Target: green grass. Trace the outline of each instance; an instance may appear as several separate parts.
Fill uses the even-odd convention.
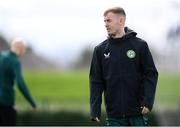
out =
[[[157,87],[156,94],[155,105],[160,108],[170,109],[175,108],[179,108],[180,104],[180,74],[164,74],[160,73],[159,79]]]
[[[86,107],[88,107],[89,97],[89,85],[88,76],[87,72],[26,72],[24,77],[29,89],[30,90],[32,95],[40,106],[40,107],[47,108],[53,108],[59,106],[64,108],[79,107],[86,105]],[[21,96],[19,90],[17,93],[17,105],[22,105],[26,102],[25,101],[22,95]],[[46,105],[46,107],[44,106],[42,105]],[[28,103],[24,104],[27,105],[27,104]]]
[[[63,109],[65,108],[72,109],[89,110],[89,87],[88,72],[26,72],[25,75],[25,80],[29,88],[39,107],[45,109]],[[156,92],[155,104],[154,108],[160,108],[162,107],[167,108],[171,107],[176,108],[180,102],[180,91],[179,93],[180,87],[180,74],[163,74],[159,73],[159,79]],[[23,107],[23,105],[26,109],[29,104],[28,104],[18,90],[17,95],[17,107]]]
[[[49,100],[49,99],[65,101],[67,100],[71,101],[75,100],[81,100],[86,101],[89,93],[88,88],[88,77],[86,74],[86,73],[52,73],[47,72],[45,73],[37,73],[33,74],[29,73],[26,75],[26,80],[29,85],[30,85],[30,89],[34,92],[33,93],[37,98],[38,99],[44,99],[44,98]]]

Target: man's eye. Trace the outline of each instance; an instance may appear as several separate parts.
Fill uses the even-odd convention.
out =
[[[110,19],[106,19],[108,20],[104,20],[104,22],[111,22],[113,20]]]

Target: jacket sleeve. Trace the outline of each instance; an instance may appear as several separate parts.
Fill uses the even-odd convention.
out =
[[[32,97],[31,96],[29,91],[27,87],[26,86],[25,82],[24,82],[21,69],[21,65],[19,61],[18,61],[14,64],[14,68],[13,66],[14,70],[15,76],[17,83],[19,89],[24,96],[29,102],[34,109],[36,106],[36,105]]]
[[[91,63],[89,76],[90,84],[90,108],[91,116],[92,118],[99,117],[100,119],[101,113],[101,106],[102,100],[103,86],[104,84],[103,83],[102,70],[100,57],[98,55],[97,51],[97,47],[94,49],[93,56]]]
[[[146,42],[145,42],[143,46],[143,49],[141,51],[141,59],[142,75],[142,86],[143,90],[142,99],[142,103],[141,101],[142,106],[145,106],[149,108],[149,110],[152,110],[153,105],[154,101],[156,88],[158,77],[158,73],[156,68],[150,51],[148,46]]]

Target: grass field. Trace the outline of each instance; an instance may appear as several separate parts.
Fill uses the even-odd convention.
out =
[[[81,110],[85,109],[85,110],[89,109],[89,88],[88,73],[86,72],[26,72],[25,75],[25,79],[28,86],[31,92],[37,103],[39,108],[47,109],[54,109],[69,108],[67,109],[76,108],[80,108]],[[17,95],[17,106],[25,107],[25,109],[28,105],[28,104],[18,90]]]
[[[180,74],[170,74],[160,73],[159,78],[156,94],[155,105],[154,107],[159,109],[156,110],[161,110],[161,108],[166,110],[168,109],[172,110],[170,109],[174,109],[176,110],[180,108],[180,91],[179,93],[180,87]]]
[[[40,110],[49,109],[47,110],[66,109],[70,109],[89,110],[89,89],[88,72],[26,72],[25,75],[25,79],[28,86],[31,92],[37,103]],[[160,73],[156,94],[155,105],[155,109],[164,108],[178,108],[178,103],[180,106],[180,74],[162,74]],[[25,109],[29,108],[29,104],[28,104],[18,90],[17,95],[17,108],[21,109]]]

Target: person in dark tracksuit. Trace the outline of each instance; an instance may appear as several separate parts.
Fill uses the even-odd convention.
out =
[[[23,79],[22,73],[21,70],[21,64],[18,58],[20,56],[24,54],[25,50],[25,45],[23,40],[18,38],[14,40],[11,45],[11,50],[7,51],[4,51],[0,52],[0,125],[15,125],[16,123],[16,118],[17,116],[15,108],[14,110],[15,98],[14,81],[16,80],[19,90],[21,91],[24,96],[30,103],[34,110],[36,107],[36,105],[32,97],[31,96],[29,91]]]
[[[109,9],[104,12],[104,18],[105,26],[107,30],[109,38],[104,41],[98,45],[94,49],[93,56],[91,64],[89,76],[90,82],[90,108],[91,116],[92,120],[99,122],[101,113],[102,94],[104,93],[105,104],[107,115],[106,124],[112,126],[145,126],[147,122],[144,118],[144,115],[150,112],[152,109],[154,101],[156,88],[158,77],[158,73],[153,61],[148,45],[145,41],[137,37],[136,38],[137,33],[125,26],[125,22],[126,16],[124,9],[120,7],[114,7]]]

